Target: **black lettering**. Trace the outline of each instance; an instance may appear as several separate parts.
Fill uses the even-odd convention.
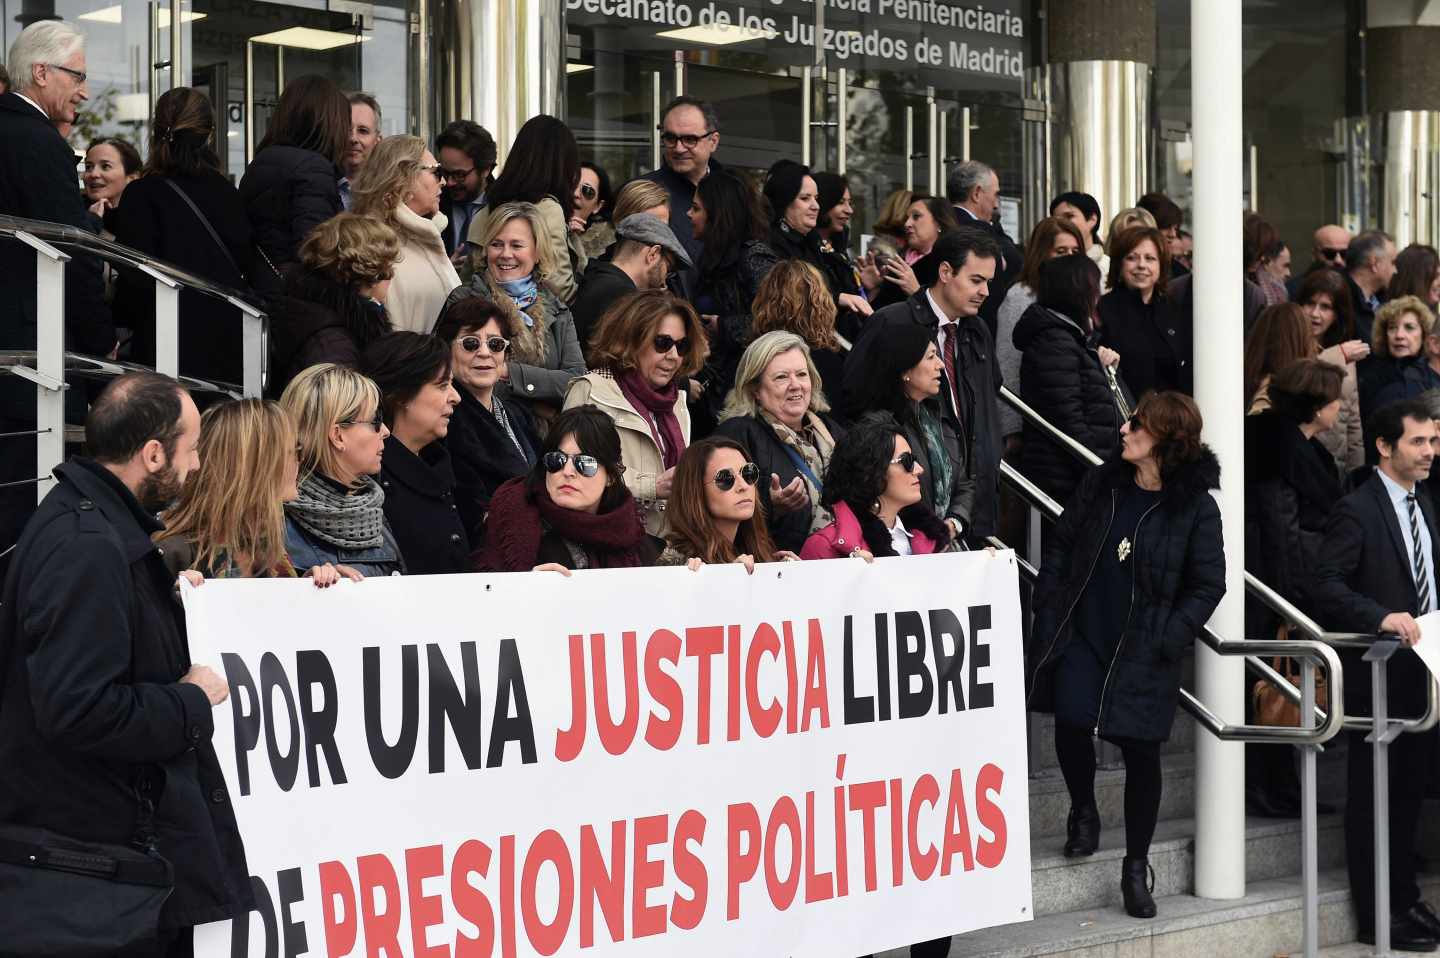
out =
[[[266,652],[262,657],[260,665],[261,695],[265,717],[265,734],[267,749],[277,783],[282,790],[287,792],[293,788],[298,772],[302,732],[298,719],[294,697],[288,678],[278,658],[272,652]],[[282,755],[278,747],[275,725],[274,693],[277,689],[282,693],[288,715],[290,740],[287,752]]]
[[[427,646],[427,667],[430,691],[428,736],[429,768],[431,774],[445,771],[445,727],[448,723],[454,734],[467,768],[473,770],[482,766],[482,735],[483,713],[475,642],[463,642],[460,647],[466,694],[462,697],[440,647],[434,643]]]
[[[505,639],[500,641],[497,687],[487,764],[488,768],[502,765],[506,743],[512,741],[520,743],[523,764],[536,763],[536,752],[533,727],[520,659],[514,639]],[[509,715],[512,698],[515,704],[516,716]]]
[[[876,613],[875,618],[875,632],[874,637],[876,657],[876,685],[878,704],[878,719],[887,722],[891,717],[888,624],[888,616],[884,613]]]
[[[936,609],[929,612],[930,636],[936,667],[938,714],[947,714],[947,698],[953,699],[956,711],[963,711],[965,707],[964,685],[965,637],[961,623],[951,609]],[[952,655],[946,652],[945,636],[949,636],[953,642],[955,651]]]
[[[895,661],[897,680],[898,715],[900,719],[922,716],[930,711],[934,695],[934,684],[927,665],[924,619],[918,611],[901,611],[895,613]],[[912,689],[912,680],[919,677],[919,689]]]
[[[256,906],[255,910],[260,916],[265,935],[264,958],[278,958],[278,938],[273,903],[265,883],[257,876],[250,876],[250,882]],[[249,958],[250,913],[244,913],[231,920],[231,958]]]
[[[248,752],[254,749],[258,743],[262,720],[262,712],[259,702],[258,691],[252,675],[240,656],[233,653],[222,653],[221,658],[227,681],[231,689],[230,699],[234,732],[234,748],[239,786],[242,795],[250,795],[250,782],[248,766]],[[244,709],[246,701],[250,706],[249,712]]]
[[[969,610],[970,642],[970,705],[972,709],[989,708],[994,705],[993,684],[979,682],[979,670],[990,665],[990,648],[988,643],[980,641],[980,632],[991,629],[991,606],[973,606]]]
[[[418,735],[419,718],[418,709],[419,682],[418,647],[413,644],[402,647],[402,723],[397,742],[392,746],[385,740],[381,716],[381,674],[380,651],[379,647],[365,647],[362,654],[365,726],[368,747],[376,769],[387,778],[394,779],[404,774],[413,758]]]
[[[310,788],[321,785],[317,752],[322,752],[333,783],[344,784],[347,780],[335,741],[335,733],[338,721],[338,694],[334,673],[324,653],[317,650],[301,650],[296,653],[298,689],[301,719],[306,742],[307,773]],[[315,706],[313,687],[318,684],[323,692],[323,705],[318,710]]]
[[[844,723],[848,725],[875,722],[875,717],[873,696],[855,696],[853,637],[853,616],[846,615],[844,620],[843,656],[844,676],[843,700],[844,710]]]
[[[308,952],[307,934],[303,922],[292,920],[291,905],[304,901],[303,881],[300,867],[279,871],[277,878],[277,885],[280,908],[280,926],[283,933],[285,958],[295,958]]]

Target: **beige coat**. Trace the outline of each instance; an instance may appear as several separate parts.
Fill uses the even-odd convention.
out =
[[[1341,408],[1336,424],[1316,437],[1330,453],[1342,475],[1364,465],[1364,452],[1361,414],[1359,408],[1356,365],[1345,361],[1341,348],[1337,345],[1323,350],[1317,358],[1341,368],[1344,372],[1341,393]],[[1262,381],[1246,413],[1252,415],[1270,408],[1268,393],[1270,377],[1266,376]]]
[[[625,484],[642,509],[645,526],[650,535],[663,537],[668,530],[668,519],[665,513],[666,501],[656,495],[656,480],[664,470],[662,454],[652,434],[649,418],[633,408],[612,376],[607,372],[593,371],[571,382],[564,403],[565,409],[593,403],[614,421],[620,437]],[[685,391],[680,390],[674,410],[687,446],[690,440],[691,429]]]
[[[402,204],[396,210],[396,230],[401,242],[400,254],[385,305],[394,329],[427,334],[431,332],[450,292],[460,285],[460,279],[444,248],[443,233],[448,221],[442,213],[436,213],[432,219],[423,218]]]
[[[553,197],[546,197],[537,204],[549,243],[557,261],[555,271],[543,277],[567,305],[572,304],[579,290],[580,278],[589,262],[578,235],[570,233],[563,208]],[[489,217],[489,206],[479,210],[472,219],[466,236],[472,250],[472,267],[477,272],[483,269],[483,239]]]

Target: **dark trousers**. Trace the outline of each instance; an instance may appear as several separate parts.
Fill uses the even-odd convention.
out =
[[[1127,858],[1146,858],[1158,820],[1162,791],[1160,743],[1118,737],[1108,739],[1121,749],[1126,769],[1124,800]],[[1090,730],[1057,723],[1054,730],[1056,755],[1074,807],[1094,806],[1096,800],[1094,790],[1096,762]]]
[[[1435,728],[1423,734],[1401,734],[1388,747],[1389,787],[1389,863],[1391,912],[1404,913],[1419,900],[1414,853],[1420,809],[1440,738]],[[1348,871],[1357,918],[1362,930],[1374,928],[1374,849],[1373,751],[1363,732],[1351,732],[1348,743],[1347,800],[1344,819]]]
[[[950,935],[926,942],[916,943],[910,946],[910,958],[945,958],[949,954],[951,939]],[[864,956],[864,958],[873,958],[873,956]]]

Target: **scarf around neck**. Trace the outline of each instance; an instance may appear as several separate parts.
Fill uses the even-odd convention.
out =
[[[312,474],[300,481],[298,499],[285,504],[286,513],[306,532],[339,548],[355,550],[377,548],[384,543],[384,490],[374,478],[367,476],[359,490],[348,494],[320,476]]]
[[[646,534],[634,501],[628,494],[610,511],[592,514],[564,508],[555,504],[543,487],[533,494],[527,489],[528,477],[522,476],[503,483],[492,498],[486,525],[485,546],[477,564],[481,569],[497,571],[529,571],[535,565],[544,535],[551,530],[594,556],[596,568],[633,568],[644,564],[639,550]]]
[[[523,312],[537,301],[539,296],[538,284],[533,274],[518,280],[500,281],[499,285],[514,302],[517,308],[522,311],[522,317],[527,325],[533,325],[533,319]]]
[[[652,435],[661,451],[664,468],[669,469],[677,464],[686,444],[684,434],[674,410],[679,394],[677,382],[673,380],[662,389],[657,389],[642,377],[637,369],[628,370],[616,377],[616,381],[624,396],[636,410],[650,422]]]

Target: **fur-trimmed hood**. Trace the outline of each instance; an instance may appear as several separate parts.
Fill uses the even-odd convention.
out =
[[[1162,475],[1162,500],[1166,507],[1170,508],[1191,498],[1220,488],[1221,468],[1218,459],[1208,445],[1201,444],[1196,458],[1173,467],[1168,475]],[[1103,487],[1107,489],[1118,488],[1134,480],[1135,466],[1118,456],[1100,466]]]

